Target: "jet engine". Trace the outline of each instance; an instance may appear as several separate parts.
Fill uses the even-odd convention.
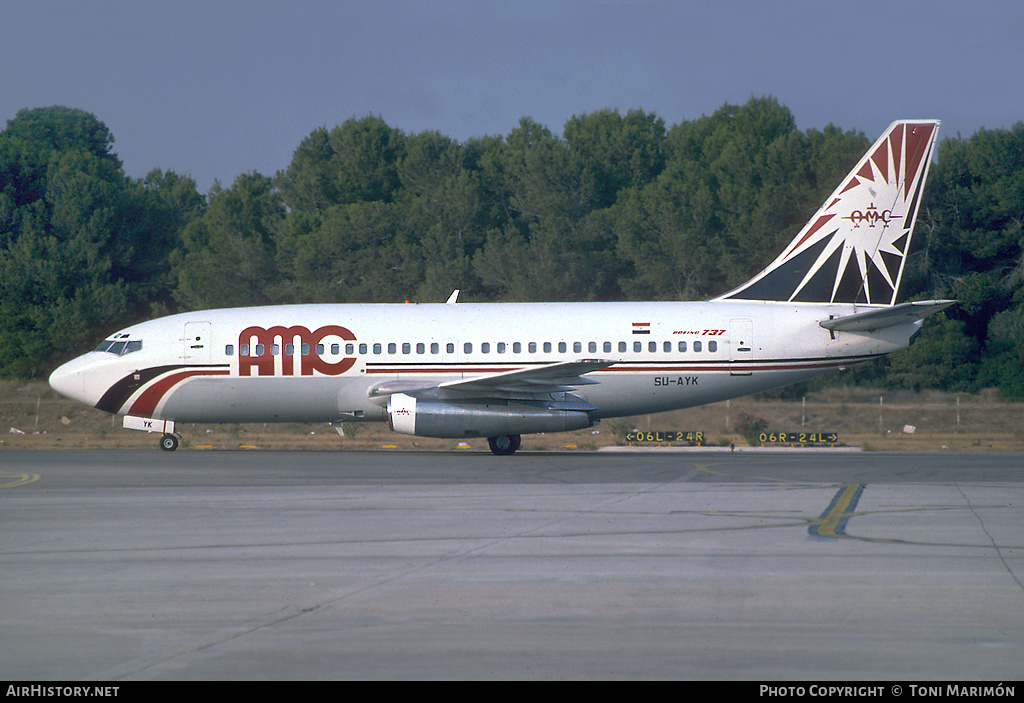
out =
[[[487,437],[547,432],[559,432],[586,428],[596,424],[586,410],[557,407],[566,404],[537,401],[488,399],[476,401],[470,400],[449,401],[445,400],[419,399],[403,393],[389,395],[387,406],[389,425],[393,431],[404,434],[442,438]]]

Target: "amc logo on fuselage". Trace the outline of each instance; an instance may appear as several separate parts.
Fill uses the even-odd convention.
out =
[[[353,341],[357,338],[349,329],[336,325],[328,325],[312,331],[301,325],[289,326],[274,326],[268,329],[257,326],[247,327],[239,336],[239,376],[272,376],[276,374],[275,360],[279,355],[282,359],[281,374],[285,376],[312,376],[316,373],[327,375],[340,375],[352,367],[357,359],[353,357],[346,357],[337,362],[331,363],[322,358],[318,349],[324,349],[328,338],[332,337],[347,341]],[[277,355],[271,351],[275,348],[279,350]]]

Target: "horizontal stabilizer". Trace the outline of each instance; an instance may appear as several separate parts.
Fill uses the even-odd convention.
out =
[[[902,303],[894,306],[875,309],[838,318],[830,319],[819,322],[820,326],[831,331],[872,331],[898,325],[909,324],[918,321],[955,303],[955,300],[933,300]]]

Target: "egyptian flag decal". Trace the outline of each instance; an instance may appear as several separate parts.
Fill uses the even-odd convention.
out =
[[[637,335],[643,335],[650,334],[650,322],[632,322],[632,334]]]

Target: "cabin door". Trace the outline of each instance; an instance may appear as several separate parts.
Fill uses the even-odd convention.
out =
[[[751,375],[752,371],[753,351],[753,336],[752,321],[748,318],[730,319],[729,335],[730,375]]]
[[[184,346],[184,363],[192,365],[204,365],[211,363],[212,343],[212,324],[208,322],[190,322],[185,325]]]

